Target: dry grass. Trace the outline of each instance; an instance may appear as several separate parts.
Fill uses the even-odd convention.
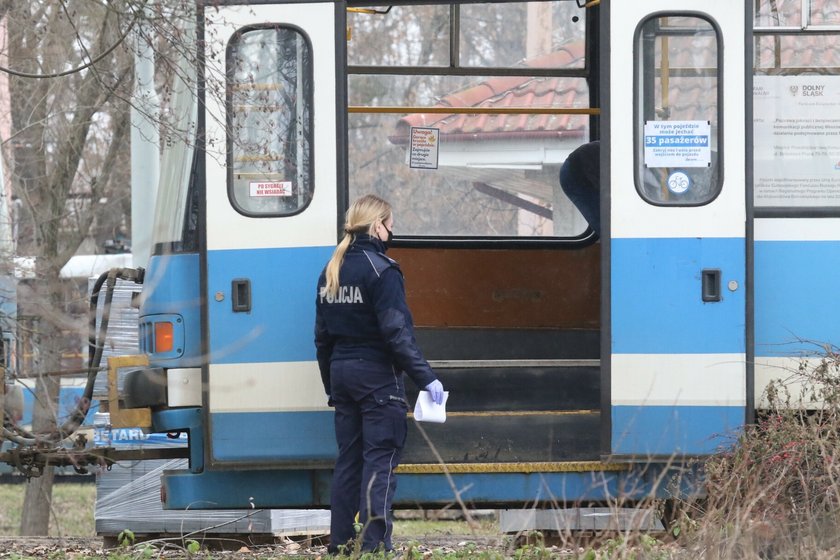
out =
[[[828,347],[816,367],[806,362],[786,381],[807,387],[802,394],[790,395],[784,383],[776,383],[769,391],[770,408],[754,426],[748,426],[729,451],[718,454],[705,462],[707,499],[696,502],[683,502],[676,526],[681,533],[686,555],[710,560],[738,558],[840,558],[840,464],[840,355]],[[815,410],[804,412],[801,406],[802,401]]]
[[[90,483],[58,483],[54,485],[53,498],[53,511],[50,527],[50,536],[66,536],[89,537],[95,536],[94,515],[94,506],[96,491],[95,485]],[[0,483],[0,536],[19,536],[21,512],[27,483],[5,483]]]

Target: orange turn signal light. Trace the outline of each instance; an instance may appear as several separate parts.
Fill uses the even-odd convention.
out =
[[[155,353],[163,353],[172,352],[174,345],[174,330],[173,323],[166,321],[163,321],[154,323],[155,345],[154,349]]]

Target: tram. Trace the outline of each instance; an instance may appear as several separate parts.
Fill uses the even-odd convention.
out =
[[[837,304],[828,296],[840,278],[840,215],[835,176],[840,154],[809,120],[823,114],[822,131],[832,127],[830,108],[840,91],[824,61],[820,76],[785,45],[792,38],[832,42],[832,15],[815,0],[777,4],[715,0],[496,2],[310,1],[215,2],[197,9],[197,103],[184,103],[184,122],[194,123],[194,140],[178,143],[163,164],[151,255],[140,300],[140,339],[144,365],[129,373],[120,413],[144,410],[148,431],[189,433],[190,469],[166,473],[161,484],[168,509],[327,506],[336,443],[312,343],[316,279],[339,238],[348,201],[372,191],[394,204],[396,223],[392,255],[402,266],[420,345],[450,394],[446,424],[411,423],[394,506],[588,502],[670,496],[686,462],[712,454],[754,420],[765,384],[803,356],[812,341],[830,341],[836,333]],[[576,146],[599,140],[600,226],[591,227],[558,184],[559,168]]]

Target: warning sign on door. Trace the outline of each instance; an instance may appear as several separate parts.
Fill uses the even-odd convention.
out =
[[[439,129],[435,128],[417,127],[410,128],[410,139],[409,162],[410,168],[427,169],[438,169],[439,145]]]
[[[255,182],[257,181],[249,183],[251,197],[283,197],[292,196],[292,181]]]

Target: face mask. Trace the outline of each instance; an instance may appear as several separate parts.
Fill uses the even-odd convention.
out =
[[[383,241],[383,244],[387,250],[389,247],[393,239],[393,235],[392,231],[385,226],[383,221],[383,226],[386,230],[388,233],[387,239]]]

